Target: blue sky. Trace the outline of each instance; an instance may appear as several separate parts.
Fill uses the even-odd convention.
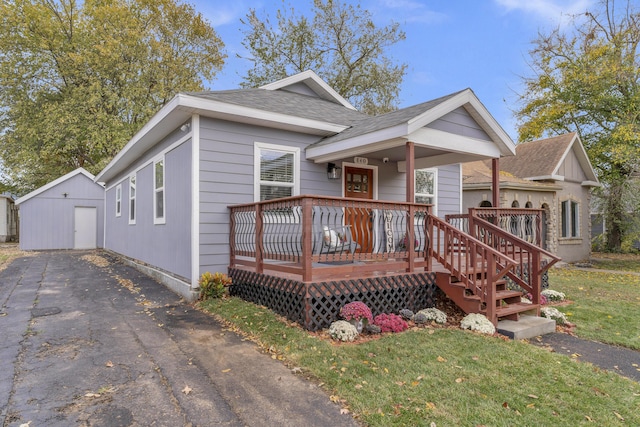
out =
[[[516,107],[517,94],[522,91],[521,76],[530,76],[532,72],[528,65],[530,48],[539,31],[546,32],[558,26],[566,26],[572,14],[584,12],[595,4],[595,0],[364,0],[359,3],[371,12],[377,25],[384,26],[392,20],[399,23],[406,34],[406,40],[394,46],[389,53],[396,61],[407,63],[408,67],[400,93],[400,107],[409,106],[470,87],[509,135],[517,141],[516,122],[511,111]],[[193,0],[196,9],[208,19],[224,42],[228,57],[224,69],[210,85],[213,90],[236,89],[250,64],[247,60],[237,58],[236,54],[248,56],[241,43],[243,26],[240,21],[252,7],[261,17],[267,12],[272,19],[283,3],[277,0]],[[308,11],[311,0],[286,2],[301,12]]]

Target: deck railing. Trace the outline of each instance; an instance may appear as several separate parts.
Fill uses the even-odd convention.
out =
[[[532,304],[539,304],[542,274],[561,259],[538,246],[525,241],[482,218],[470,216],[470,234],[487,245],[515,260],[517,264],[515,270],[507,272],[507,276],[523,289],[532,295]]]
[[[446,220],[457,228],[465,232],[469,232],[469,215],[483,219],[516,236],[520,239],[538,246],[542,246],[543,237],[542,234],[542,209],[518,208],[470,208],[468,214],[455,214],[446,216]]]
[[[493,321],[496,317],[496,282],[511,272],[516,262],[508,256],[488,246],[483,242],[473,237],[445,221],[430,215],[427,221],[428,232],[433,238],[432,251],[431,255],[448,270],[471,291],[480,298],[481,302],[486,305],[486,317]]]
[[[266,269],[300,275],[305,282],[327,277],[331,274],[356,272],[363,273],[381,270],[413,272],[417,267],[426,267],[429,241],[426,231],[426,222],[430,209],[429,205],[400,202],[392,202],[318,196],[298,196],[230,207],[230,266],[242,265],[249,266],[261,273]]]

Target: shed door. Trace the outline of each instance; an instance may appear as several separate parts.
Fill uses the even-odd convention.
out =
[[[97,209],[94,207],[75,207],[74,224],[74,249],[95,249],[97,246]]]

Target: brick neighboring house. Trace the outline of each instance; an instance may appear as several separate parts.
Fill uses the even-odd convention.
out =
[[[568,262],[575,262],[589,259],[591,249],[591,232],[590,209],[591,189],[600,185],[579,137],[576,133],[568,133],[560,136],[517,144],[515,156],[501,158],[500,163],[500,207],[538,208],[543,210],[543,247]],[[463,210],[474,207],[491,206],[491,161],[485,160],[463,164]]]

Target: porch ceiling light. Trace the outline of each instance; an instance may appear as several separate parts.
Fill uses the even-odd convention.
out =
[[[327,176],[329,180],[333,180],[340,179],[341,177],[341,168],[337,166],[333,163],[328,163],[327,168]]]

